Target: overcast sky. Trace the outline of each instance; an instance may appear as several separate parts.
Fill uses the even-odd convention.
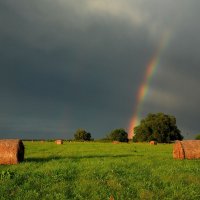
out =
[[[169,0],[165,1],[155,0],[40,0],[29,1],[25,0],[0,0],[0,138],[72,138],[77,128],[83,128],[90,132],[94,138],[102,138],[113,129],[122,127],[127,130],[130,120],[133,115],[137,92],[142,82],[147,64],[154,54],[161,37],[166,32],[170,32],[170,37],[167,46],[163,51],[156,71],[150,82],[149,91],[142,105],[140,117],[144,117],[149,113],[163,112],[176,117],[178,127],[186,138],[192,138],[195,134],[200,133],[200,65],[200,27],[199,23],[200,17],[200,0]]]

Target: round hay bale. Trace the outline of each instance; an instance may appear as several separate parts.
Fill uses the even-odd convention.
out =
[[[59,145],[63,144],[63,140],[56,140],[55,143]]]
[[[149,141],[150,145],[157,145],[157,142],[155,141],[150,141],[150,143]]]
[[[111,143],[116,144],[120,144],[120,142],[118,141],[114,141]]]
[[[24,159],[24,151],[25,149],[23,144],[21,140],[17,139],[3,139],[5,140],[0,140],[0,164],[8,165],[13,164],[18,164],[18,163],[23,161]]]
[[[185,140],[183,141],[176,141],[173,147],[173,158],[176,159],[200,159],[200,140]]]

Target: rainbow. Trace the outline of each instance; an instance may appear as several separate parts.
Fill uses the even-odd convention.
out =
[[[159,43],[157,48],[155,52],[150,60],[147,65],[146,68],[143,80],[141,85],[139,86],[137,94],[136,103],[134,107],[134,112],[133,116],[130,121],[128,131],[128,138],[131,139],[134,135],[134,127],[138,124],[139,120],[139,116],[141,109],[141,107],[143,103],[148,92],[150,82],[158,67],[160,61],[161,55],[163,51],[166,47],[168,43],[170,35],[169,32],[165,32],[162,36]]]

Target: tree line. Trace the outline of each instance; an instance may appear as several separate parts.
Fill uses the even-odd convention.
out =
[[[132,137],[133,142],[148,142],[153,140],[158,142],[161,143],[168,143],[172,141],[179,140],[183,140],[183,135],[182,137],[181,132],[178,128],[176,123],[176,119],[174,116],[165,114],[163,113],[157,113],[155,114],[149,113],[146,118],[142,119],[139,125],[134,128],[134,134],[133,139]],[[128,142],[128,133],[122,127],[118,129],[113,130],[106,136],[105,140],[124,142]],[[78,129],[75,133],[74,135],[74,139],[78,141],[89,141],[93,140],[90,132],[85,131],[87,130],[82,129]]]

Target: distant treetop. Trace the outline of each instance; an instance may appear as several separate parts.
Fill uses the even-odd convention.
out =
[[[82,141],[90,141],[91,139],[91,133],[90,133],[83,129],[77,129],[77,130],[74,135],[75,140]]]
[[[178,140],[182,140],[183,138],[180,131],[177,127],[176,123],[176,119],[174,116],[163,114],[165,113],[160,113],[154,114],[150,113],[145,119],[141,120],[141,121],[140,125],[134,128],[134,134],[133,141],[137,141],[139,142],[155,140],[155,141],[163,143],[167,143],[171,141]]]
[[[108,136],[109,139],[113,141],[126,142],[128,141],[128,135],[126,131],[124,129],[120,128],[118,129],[116,129],[110,132],[110,134]]]

